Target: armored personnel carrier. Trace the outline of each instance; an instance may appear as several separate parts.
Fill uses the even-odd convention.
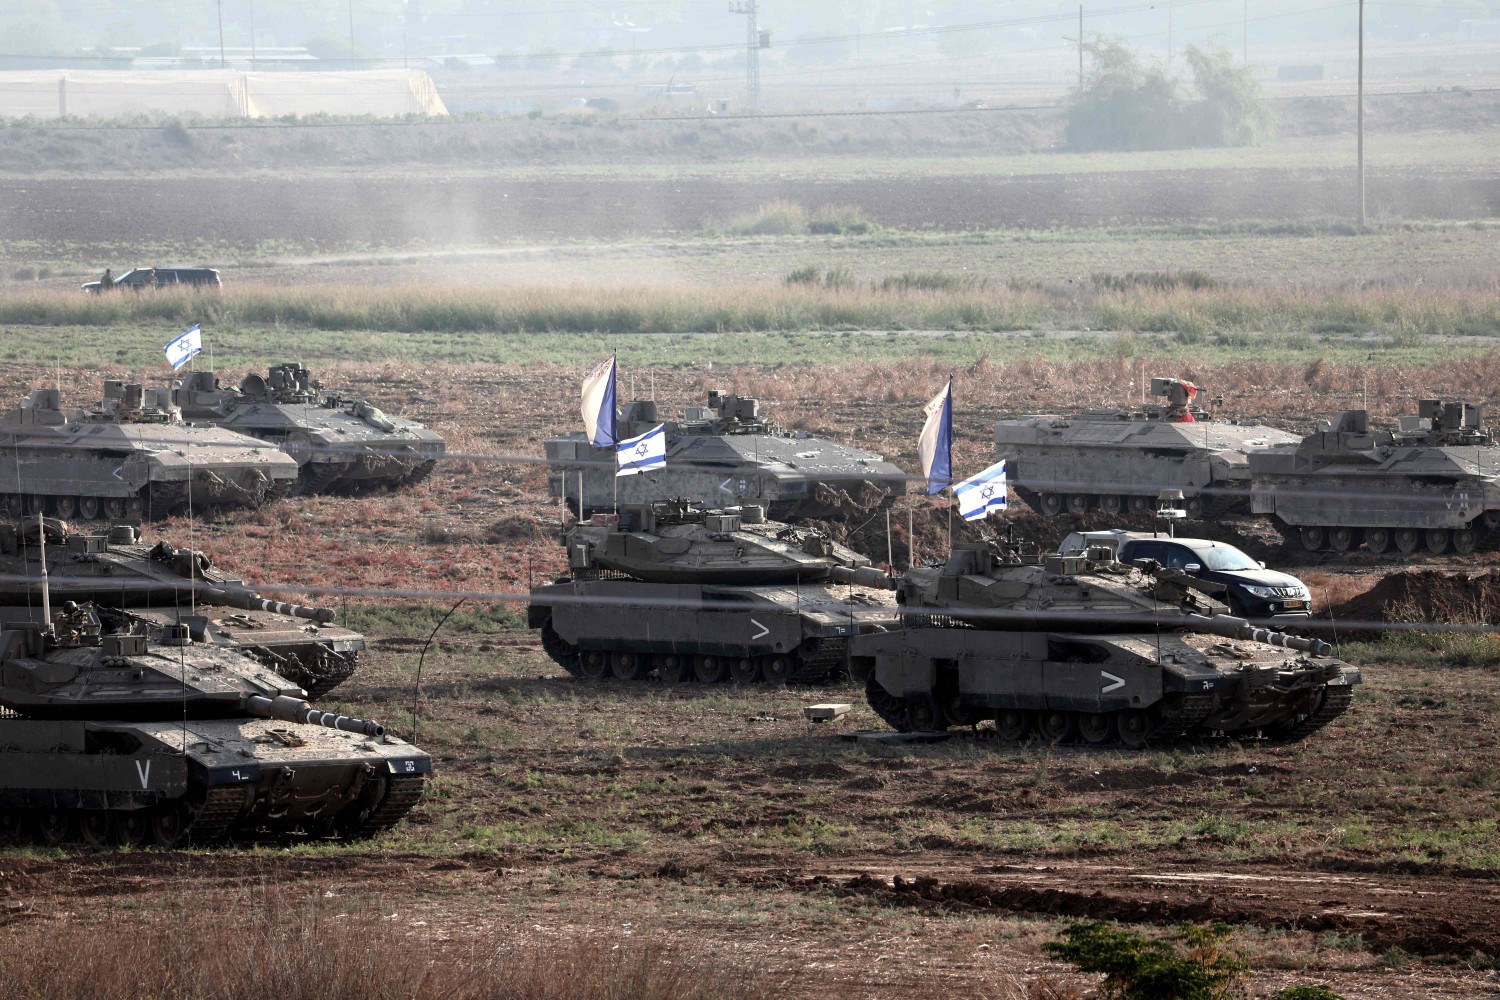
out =
[[[1363,545],[1374,553],[1467,553],[1500,545],[1500,450],[1483,424],[1483,408],[1458,401],[1423,398],[1417,416],[1401,416],[1396,431],[1371,431],[1366,410],[1345,411],[1314,433],[1292,443],[1254,451],[1249,457],[1254,513],[1268,515],[1290,544],[1311,551],[1348,551]]]
[[[225,429],[185,426],[176,410],[163,402],[158,391],[110,380],[105,382],[102,407],[93,411],[64,407],[57,389],[38,389],[19,405],[0,414],[0,518],[44,511],[62,518],[120,521],[160,518],[181,511],[191,503],[197,510],[233,506],[253,506],[288,494],[297,478],[296,462],[262,442]]]
[[[309,692],[309,697],[322,697],[354,672],[365,644],[363,635],[333,624],[334,611],[265,599],[238,578],[214,566],[206,554],[161,541],[150,545],[129,525],[114,526],[106,533],[84,533],[57,519],[33,517],[16,524],[0,523],[0,618],[18,621],[39,614],[38,583],[42,576],[41,530],[46,529],[46,571],[52,594],[60,600],[91,602],[120,612],[145,634],[155,637],[180,624],[188,626],[195,641],[244,652]]]
[[[1218,421],[1192,403],[1198,388],[1191,383],[1175,378],[1152,378],[1152,394],[1169,402],[1135,409],[1089,409],[1066,416],[1029,416],[996,422],[996,456],[1006,460],[1008,481],[1022,499],[1044,515],[1083,514],[1095,509],[1109,514],[1151,512],[1163,490],[1181,490],[1189,518],[1210,518],[1234,511],[1249,511],[1250,477],[1246,454],[1252,450],[1296,441],[1296,436],[1264,425],[1244,425]]]
[[[682,421],[662,421],[654,401],[638,400],[626,405],[616,425],[620,439],[631,438],[665,422],[666,468],[653,473],[616,479],[616,456],[611,448],[594,448],[580,431],[545,440],[550,497],[564,499],[571,509],[578,510],[581,474],[583,514],[614,509],[617,485],[620,503],[643,504],[663,496],[680,497],[709,508],[741,504],[763,506],[773,518],[786,519],[839,515],[851,508],[870,509],[906,493],[906,475],[879,454],[807,435],[787,433],[761,416],[757,399],[710,390],[706,407],[688,407]]]
[[[1313,733],[1345,711],[1361,672],[1332,657],[1328,643],[1263,629],[1225,613],[1226,607],[1204,591],[1222,588],[1144,559],[1138,568],[1119,564],[1106,546],[1071,555],[1052,555],[1030,566],[986,543],[957,544],[946,566],[912,570],[894,584],[906,623],[851,640],[851,673],[866,682],[867,701],[888,724],[901,731],[939,730],[991,720],[999,738],[1018,741],[1036,733],[1046,740],[1138,746],[1191,734],[1224,733],[1296,740]]]
[[[683,501],[623,505],[619,515],[597,515],[564,534],[572,575],[558,582],[532,588],[527,621],[542,632],[543,649],[572,674],[592,680],[606,679],[717,682],[816,683],[844,669],[849,637],[876,625],[897,623],[889,594],[876,588],[886,575],[820,531],[767,521],[758,505],[705,510]]]
[[[14,833],[50,843],[120,844],[210,842],[227,836],[294,833],[351,838],[373,835],[399,821],[420,798],[431,763],[429,755],[388,734],[377,724],[312,709],[296,686],[237,652],[193,642],[184,627],[158,640],[126,631],[129,622],[106,611],[69,602],[45,623],[2,623],[0,636],[0,733],[0,820]]]
[[[414,484],[428,477],[446,449],[443,438],[414,421],[388,415],[370,403],[321,393],[321,384],[313,381],[307,368],[297,364],[284,364],[270,368],[266,376],[251,373],[236,389],[221,387],[213,372],[192,372],[171,388],[172,399],[187,421],[209,424],[270,441],[294,459],[300,471],[298,483],[302,492],[355,492],[381,486],[394,487]]]

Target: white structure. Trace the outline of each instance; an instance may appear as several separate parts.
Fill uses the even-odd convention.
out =
[[[54,118],[58,117],[109,118],[158,115],[215,118],[249,118],[316,115],[397,117],[409,115],[442,116],[449,114],[428,73],[415,70],[376,70],[372,71],[251,73],[231,69],[183,71],[128,70],[0,72],[0,117]]]

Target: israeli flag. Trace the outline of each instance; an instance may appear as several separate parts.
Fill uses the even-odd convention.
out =
[[[616,362],[613,356],[599,364],[583,382],[582,395],[582,415],[588,439],[593,446],[602,448],[615,446],[619,443],[617,427],[616,398]]]
[[[1003,510],[1007,508],[1006,462],[1002,460],[973,477],[954,485],[953,491],[959,502],[960,514],[965,521],[983,519],[991,510]]]
[[[617,477],[637,474],[665,467],[666,461],[666,441],[663,423],[642,434],[620,442],[616,448],[618,466]]]
[[[168,343],[164,349],[165,356],[175,371],[196,355],[202,352],[202,342],[200,325],[196,324]]]
[[[952,382],[951,377],[944,389],[925,406],[926,420],[919,439],[919,451],[922,473],[927,479],[927,494],[936,495],[949,486],[952,480],[951,446],[952,442]]]

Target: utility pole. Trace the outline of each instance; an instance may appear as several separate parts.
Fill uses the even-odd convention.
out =
[[[249,0],[250,35],[251,49],[251,65],[252,71],[256,70],[257,64],[254,10],[254,0]]]
[[[218,19],[219,41],[221,60],[221,68],[225,68],[227,64],[225,53],[223,24],[222,11],[222,0],[217,0]]]
[[[355,40],[354,31],[353,0],[349,0],[348,7],[349,31],[350,57],[350,67],[352,70],[355,66]]]
[[[1167,14],[1167,62],[1169,69],[1171,65],[1173,57],[1173,13],[1172,0],[1167,0],[1166,6]]]
[[[1365,135],[1363,94],[1364,90],[1364,21],[1365,4],[1364,0],[1359,0],[1358,32],[1359,36],[1358,43],[1357,128],[1358,216],[1358,225],[1363,229],[1366,224],[1366,196],[1364,142]]]
[[[1084,86],[1084,7],[1080,3],[1078,18],[1078,85],[1081,92]]]
[[[1244,0],[1242,12],[1242,63],[1248,67],[1248,0]]]
[[[730,12],[746,16],[747,32],[747,75],[746,80],[747,92],[752,102],[758,101],[760,91],[760,75],[758,53],[763,44],[757,21],[758,13],[758,0],[734,0],[729,7]]]

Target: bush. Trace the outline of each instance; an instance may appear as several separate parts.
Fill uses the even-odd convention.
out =
[[[808,233],[808,214],[801,205],[783,200],[777,200],[761,206],[753,212],[736,217],[725,228],[731,235],[788,235]]]
[[[1325,986],[1320,985],[1314,986],[1300,985],[1283,989],[1274,994],[1273,1000],[1344,1000],[1341,996]]]
[[[878,286],[881,291],[896,291],[900,292],[919,291],[933,292],[967,290],[982,286],[983,282],[971,275],[958,275],[942,271],[907,271],[898,275],[885,277]]]
[[[1065,930],[1065,940],[1042,944],[1043,951],[1053,957],[1074,963],[1082,972],[1103,973],[1103,995],[1116,1000],[1225,1000],[1234,995],[1249,967],[1226,943],[1228,928],[1220,925],[1209,928],[1186,924],[1178,928],[1177,940],[1186,948],[1181,952],[1172,941],[1148,939],[1139,933],[1115,929],[1102,922],[1071,922]]]
[[[1103,290],[1122,291],[1143,288],[1164,291],[1180,288],[1199,290],[1209,289],[1217,286],[1217,282],[1205,272],[1195,270],[1172,272],[1127,272],[1123,274],[1097,273],[1090,276],[1093,286]]]
[[[1186,56],[1194,74],[1193,97],[1185,96],[1176,80],[1159,67],[1144,67],[1121,42],[1101,42],[1089,47],[1094,62],[1084,85],[1073,92],[1067,109],[1066,142],[1076,150],[1136,150],[1212,146],[1240,146],[1254,143],[1270,132],[1270,114],[1261,99],[1259,87],[1246,67],[1236,66],[1228,51],[1207,52],[1189,45]]]
[[[816,210],[808,224],[808,231],[814,234],[846,234],[857,235],[869,233],[878,228],[863,213],[861,209],[855,206],[830,206]]]

